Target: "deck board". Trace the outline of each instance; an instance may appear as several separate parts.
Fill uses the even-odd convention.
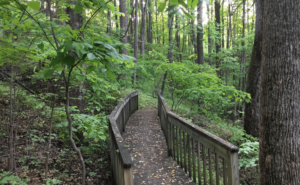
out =
[[[157,111],[152,109],[143,109],[135,112],[130,118],[126,126],[125,131],[121,136],[125,139],[126,145],[128,148],[133,161],[134,185],[149,184],[153,185],[164,184],[195,184],[188,176],[178,164],[170,157],[168,157],[167,150],[167,144],[160,125],[159,119],[157,115]]]

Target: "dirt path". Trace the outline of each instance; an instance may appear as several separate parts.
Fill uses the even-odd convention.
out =
[[[176,163],[172,158],[168,157],[167,152],[167,146],[165,138],[161,129],[159,119],[157,115],[157,111],[150,109],[146,109],[142,110],[139,110],[134,113],[129,120],[126,126],[125,132],[123,133],[123,137],[128,145],[130,153],[134,163],[133,169],[134,177],[134,184],[136,185],[147,184],[152,185],[169,184],[195,184]]]

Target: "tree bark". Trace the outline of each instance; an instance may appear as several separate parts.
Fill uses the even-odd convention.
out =
[[[127,31],[126,33],[127,27],[127,13],[126,0],[120,0],[119,3],[120,3],[119,6],[119,11],[124,14],[124,16],[120,16],[120,22],[121,34],[122,32],[121,37],[122,35],[121,41],[123,44],[127,44]],[[128,55],[127,54],[127,49],[123,49],[125,50],[120,50],[120,54]]]
[[[300,2],[292,0],[264,0],[263,28],[262,56],[261,75],[260,115],[259,128],[259,165],[260,173],[259,177],[261,185],[270,184],[277,184],[300,185],[300,160],[299,156],[300,150],[300,144],[299,140],[300,136],[300,66],[300,31],[299,27],[300,23]]]
[[[140,30],[141,36],[141,46],[140,53],[143,57],[144,59],[145,51],[145,28],[146,22],[145,17],[146,19],[146,13],[148,4],[148,0],[145,1],[145,7],[143,4],[143,0],[141,0],[141,10],[142,16],[141,31]]]
[[[150,11],[148,11],[148,20],[147,35],[147,42],[151,44],[153,43],[152,24],[152,12]],[[151,1],[149,1],[148,4],[149,8],[151,5]],[[150,46],[148,49],[150,51],[152,50]]]
[[[107,10],[107,18],[108,22],[107,27],[107,33],[110,34],[112,33],[112,25],[111,18],[111,14],[110,10]]]
[[[197,63],[200,64],[204,64],[203,53],[203,37],[202,20],[202,1],[200,0],[198,3],[197,12],[198,10],[197,20],[198,18],[197,35]]]
[[[247,134],[251,134],[253,136],[258,137],[259,133],[259,122],[260,100],[260,87],[261,67],[261,63],[262,57],[261,59],[262,43],[263,16],[264,4],[264,0],[257,0],[255,5],[256,9],[255,35],[255,38],[251,58],[250,63],[248,69],[248,75],[247,79],[246,92],[251,95],[251,102],[245,104],[244,130],[245,130]]]
[[[207,8],[208,24],[208,47],[209,61],[208,61],[210,66],[211,64],[212,66],[211,52],[212,54],[212,42],[210,32],[211,32],[210,23],[210,9],[208,4],[207,3]]]
[[[215,39],[216,49],[216,54],[218,54],[219,53],[221,48],[220,31],[220,2],[217,1],[219,0],[215,0],[215,21],[216,31],[218,35],[218,37],[219,38]],[[217,56],[216,58],[216,68],[219,68],[220,64],[219,58]],[[220,74],[219,75],[220,77]]]
[[[118,22],[117,23],[118,19],[117,15],[115,15],[115,19],[116,29],[120,28],[119,27]],[[116,0],[114,0],[114,5],[116,9],[114,10],[118,11],[117,10]]]
[[[137,56],[138,58],[138,0],[135,0],[135,9],[134,26],[135,31],[134,38],[134,55],[135,59],[134,62],[135,64],[133,78],[133,84],[137,83],[136,82],[136,66],[138,61]]]

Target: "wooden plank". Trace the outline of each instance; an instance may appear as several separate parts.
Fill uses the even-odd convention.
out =
[[[193,181],[196,182],[196,159],[194,147],[195,145],[195,140],[196,139],[192,138],[192,145],[191,150],[192,154],[192,158],[193,172]]]
[[[189,135],[187,133],[187,140],[188,154],[188,167],[189,177],[192,178],[192,174],[191,159],[192,159],[191,154],[191,145],[190,141],[191,139]]]
[[[200,149],[200,143],[201,142],[197,141],[197,152],[198,156],[197,154],[198,162],[198,184],[201,185],[201,164]]]
[[[187,148],[186,139],[186,135],[184,131],[183,133],[183,140],[184,154],[184,169],[187,174]]]
[[[182,142],[183,144],[182,139],[183,139],[182,136],[182,132],[180,129],[179,133],[179,137],[180,141],[179,139],[180,143],[180,167],[183,168],[183,154],[182,156],[183,149]]]
[[[176,160],[175,155],[175,127],[172,123],[171,126],[172,132],[171,130],[172,134],[172,139],[173,143],[172,148],[172,155],[174,160]]]
[[[209,169],[210,183],[212,185],[213,183],[212,167],[212,158],[211,151],[212,150],[208,149],[209,164]]]
[[[179,150],[179,139],[180,141],[179,134],[179,129],[180,128],[176,127],[176,137],[177,135],[176,139],[177,138],[176,142],[177,146],[176,145],[177,151],[177,164],[180,164],[180,160],[179,162],[180,158],[180,157],[179,153],[180,155]]]
[[[207,177],[206,174],[207,176],[206,171],[206,150],[205,152],[206,148],[203,144],[202,148],[202,152],[203,162],[203,170],[204,184],[206,185],[207,183]]]
[[[220,185],[219,176],[220,175],[219,172],[219,158],[218,154],[215,154],[215,161],[216,175],[216,185]]]
[[[238,154],[236,151],[235,153],[231,153],[231,155],[229,156],[231,156],[229,161],[228,162],[228,168],[229,176],[228,174],[229,179],[229,183],[227,184],[235,185],[239,185],[239,176],[238,159]]]
[[[124,185],[133,185],[134,184],[133,177],[133,173],[132,168],[128,168],[130,169],[124,169]]]
[[[227,179],[227,175],[226,174],[227,170],[226,165],[226,161],[223,157],[223,184],[226,185],[228,184],[227,181],[228,183]]]

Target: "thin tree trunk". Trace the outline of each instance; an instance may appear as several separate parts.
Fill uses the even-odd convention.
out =
[[[212,42],[210,32],[211,34],[210,21],[210,11],[209,4],[207,4],[207,8],[208,24],[208,47],[209,61],[208,61],[210,66],[211,64],[212,66],[211,52],[212,54]]]
[[[121,41],[123,44],[127,44],[127,31],[126,33],[127,25],[127,13],[126,0],[120,0],[119,3],[120,3],[119,6],[119,11],[124,14],[124,16],[120,16],[120,25],[122,36]],[[123,49],[125,50],[120,50],[120,54],[128,55],[127,54],[127,49]]]
[[[118,23],[118,19],[117,15],[115,15],[115,19],[116,29],[120,28],[119,27]],[[114,5],[116,9],[116,12],[118,10],[117,7],[116,0],[114,0]]]
[[[135,30],[134,39],[134,53],[135,61],[134,59],[135,64],[133,78],[133,84],[137,83],[136,82],[136,70],[138,59],[137,60],[138,54],[138,0],[135,0],[135,9],[134,26]]]
[[[219,4],[218,0],[215,0],[215,21],[216,31],[217,33],[219,38],[217,39],[215,39],[216,49],[216,54],[217,56],[220,51],[221,47],[221,43],[220,36],[221,38],[220,27],[220,2]],[[218,56],[216,58],[216,68],[219,68],[220,66],[220,62]],[[218,76],[220,76],[220,72],[218,72]]]
[[[203,37],[202,20],[202,1],[200,0],[198,3],[197,12],[198,10],[197,20],[198,18],[197,35],[197,63],[200,64],[204,64],[203,47]]]
[[[112,33],[112,25],[111,18],[111,14],[110,10],[107,10],[107,17],[108,21],[107,28],[107,33],[110,34]]]
[[[140,53],[143,57],[144,59],[145,51],[145,31],[146,19],[145,21],[146,16],[146,12],[148,4],[148,0],[146,0],[145,5],[144,7],[143,4],[143,0],[141,0],[141,8],[142,16],[141,31],[140,30],[141,36],[141,48]]]
[[[148,20],[147,35],[147,41],[150,45],[151,44],[153,43],[152,24],[152,12],[150,11],[148,11]],[[149,1],[148,4],[149,8],[151,5],[151,1]],[[150,51],[152,51],[151,46],[147,49]]]

